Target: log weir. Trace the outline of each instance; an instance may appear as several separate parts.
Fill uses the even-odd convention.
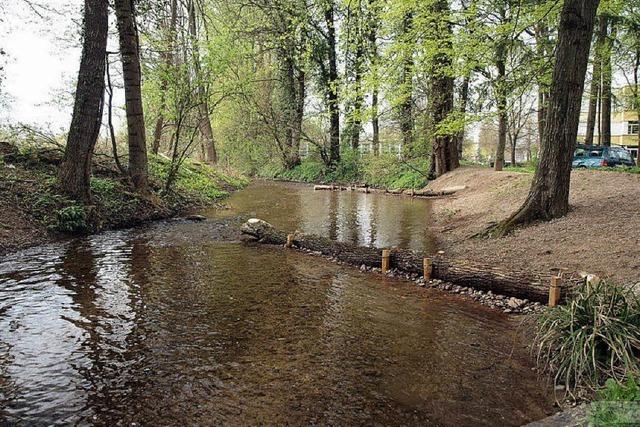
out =
[[[493,266],[461,260],[448,260],[439,254],[430,258],[432,265],[431,278],[462,286],[547,304],[549,297],[549,291],[552,273],[538,274],[523,270],[513,270],[507,271]],[[375,248],[358,246],[350,243],[334,241],[320,236],[304,234],[297,232],[292,235],[276,229],[270,224],[262,220],[253,218],[241,226],[241,233],[258,242],[276,245],[287,245],[289,235],[293,237],[289,243],[295,247],[321,253],[347,263],[357,266],[363,265],[380,268],[382,250]],[[414,273],[423,276],[424,255],[409,250],[392,249],[390,259],[391,267],[407,273]],[[583,280],[577,276],[564,277],[561,298],[564,299]]]
[[[351,186],[329,185],[314,185],[314,191],[324,190],[331,191],[354,191],[364,193],[378,193],[400,195],[405,195],[415,197],[422,197],[429,198],[453,195],[457,192],[465,189],[465,186],[459,186],[447,188],[440,190],[432,190],[428,189],[418,190],[404,190],[382,189],[367,187]]]

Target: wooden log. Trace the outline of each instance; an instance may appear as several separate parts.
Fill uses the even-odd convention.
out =
[[[524,270],[505,270],[494,266],[462,260],[445,259],[441,254],[431,258],[431,278],[480,290],[544,303],[548,303],[550,274],[539,274]],[[360,246],[348,243],[334,241],[320,236],[297,233],[293,237],[293,243],[296,247],[322,253],[324,255],[333,257],[343,262],[358,266],[381,267],[380,249]],[[287,242],[287,233],[276,229],[267,222],[257,219],[250,219],[240,228],[243,234],[261,243],[283,245]],[[424,255],[409,250],[393,249],[390,258],[390,267],[409,273],[424,274]],[[565,286],[561,297],[566,299],[572,288],[583,281],[578,277],[565,278]]]

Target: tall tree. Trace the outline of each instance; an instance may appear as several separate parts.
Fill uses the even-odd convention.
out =
[[[519,225],[523,225],[542,220],[549,220],[566,215],[569,209],[569,195],[572,158],[575,147],[583,92],[595,17],[600,0],[566,0],[561,10],[554,68],[547,113],[544,136],[540,149],[540,162],[533,179],[529,194],[522,207],[506,220],[486,231],[490,235],[503,235]]]
[[[134,0],[115,0],[115,5],[121,57],[122,57],[128,137],[129,157],[129,172],[135,188],[142,193],[148,192],[148,164],[144,118],[141,90],[141,75],[139,45],[138,34],[135,15]]]
[[[435,175],[440,176],[458,167],[459,165],[457,141],[453,133],[443,128],[453,111],[454,95],[454,80],[452,67],[453,61],[451,57],[452,34],[451,20],[448,0],[433,0],[428,10],[433,23],[429,27],[433,28],[429,36],[434,44],[438,44],[434,51],[429,72],[431,79],[429,95],[429,113],[431,118],[432,128],[430,133],[432,137],[432,145]]]
[[[413,51],[413,28],[414,12],[411,7],[404,13],[400,35],[401,43],[401,53],[400,62],[401,71],[399,84],[401,89],[401,97],[398,112],[403,145],[404,149],[410,149],[413,141],[414,119],[413,106],[414,102],[413,95],[414,52]]]
[[[586,129],[585,144],[590,145],[594,144],[595,127],[598,110],[598,106],[600,102],[601,80],[601,58],[602,46],[604,42],[603,34],[601,30],[602,25],[599,25],[599,31],[597,31],[597,38],[593,55],[592,66],[592,76],[589,94],[589,100],[587,118]],[[602,21],[605,17],[602,16],[598,17],[598,22]]]
[[[61,187],[70,196],[85,203],[91,203],[90,185],[91,165],[93,152],[100,130],[103,109],[104,91],[105,62],[108,32],[108,3],[103,0],[85,0],[84,5],[83,28],[83,43],[81,59],[76,89],[73,114],[65,151],[59,174]]]
[[[163,66],[160,85],[160,103],[153,136],[152,151],[154,154],[158,154],[162,138],[163,130],[165,125],[166,103],[166,94],[168,87],[169,74],[171,69],[174,65],[174,55],[177,20],[177,0],[171,0],[169,14],[170,16],[168,25],[166,25],[166,45],[162,54]]]
[[[338,60],[337,56],[338,42],[335,16],[336,12],[335,0],[323,0],[325,4],[324,9],[324,18],[326,29],[326,43],[328,59],[328,68],[326,74],[326,93],[330,119],[330,144],[329,165],[334,168],[340,160],[340,109],[338,93],[339,87]]]
[[[198,113],[199,117],[198,126],[203,139],[205,158],[205,162],[213,165],[218,162],[218,158],[209,111],[208,91],[206,89],[208,84],[202,73],[201,61],[197,28],[197,12],[194,0],[189,0],[188,6],[189,24],[189,30],[191,41],[194,75],[196,82],[196,95],[198,99]]]

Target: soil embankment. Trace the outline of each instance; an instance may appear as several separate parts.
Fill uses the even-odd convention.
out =
[[[88,207],[80,205],[64,196],[57,186],[57,175],[62,153],[57,147],[47,149],[40,147],[20,147],[0,141],[0,255],[53,240],[65,234],[84,234],[109,229],[124,228],[150,221],[172,217],[202,207],[215,205],[217,201],[248,182],[245,178],[225,174],[209,166],[187,161],[180,168],[171,191],[165,191],[164,184],[170,163],[167,159],[154,156],[150,158],[150,182],[152,194],[143,198],[136,194],[109,158],[94,161],[91,185],[94,206]]]
[[[640,282],[640,183],[640,175],[619,172],[587,170],[573,172],[570,197],[571,211],[567,216],[547,223],[541,223],[517,230],[509,236],[498,239],[479,239],[470,237],[495,222],[504,219],[522,204],[527,195],[533,174],[510,172],[496,172],[486,168],[464,167],[433,181],[427,188],[435,190],[462,185],[467,187],[453,196],[434,202],[435,227],[440,246],[448,255],[488,263],[507,268],[524,268],[543,273],[555,268],[565,268],[572,271],[593,273],[623,283]]]

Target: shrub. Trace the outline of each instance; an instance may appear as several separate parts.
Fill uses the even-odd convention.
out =
[[[555,374],[555,382],[565,385],[570,393],[572,389],[583,387],[593,390],[597,388],[609,377],[618,382],[638,372],[640,351],[640,301],[632,289],[615,284],[602,281],[600,283],[585,285],[578,290],[567,305],[545,311],[540,317],[538,321],[535,343],[538,353],[538,362]]]
[[[55,229],[63,232],[78,233],[87,231],[88,227],[86,210],[83,206],[77,205],[72,205],[59,209],[56,213],[57,220],[53,227]]]

